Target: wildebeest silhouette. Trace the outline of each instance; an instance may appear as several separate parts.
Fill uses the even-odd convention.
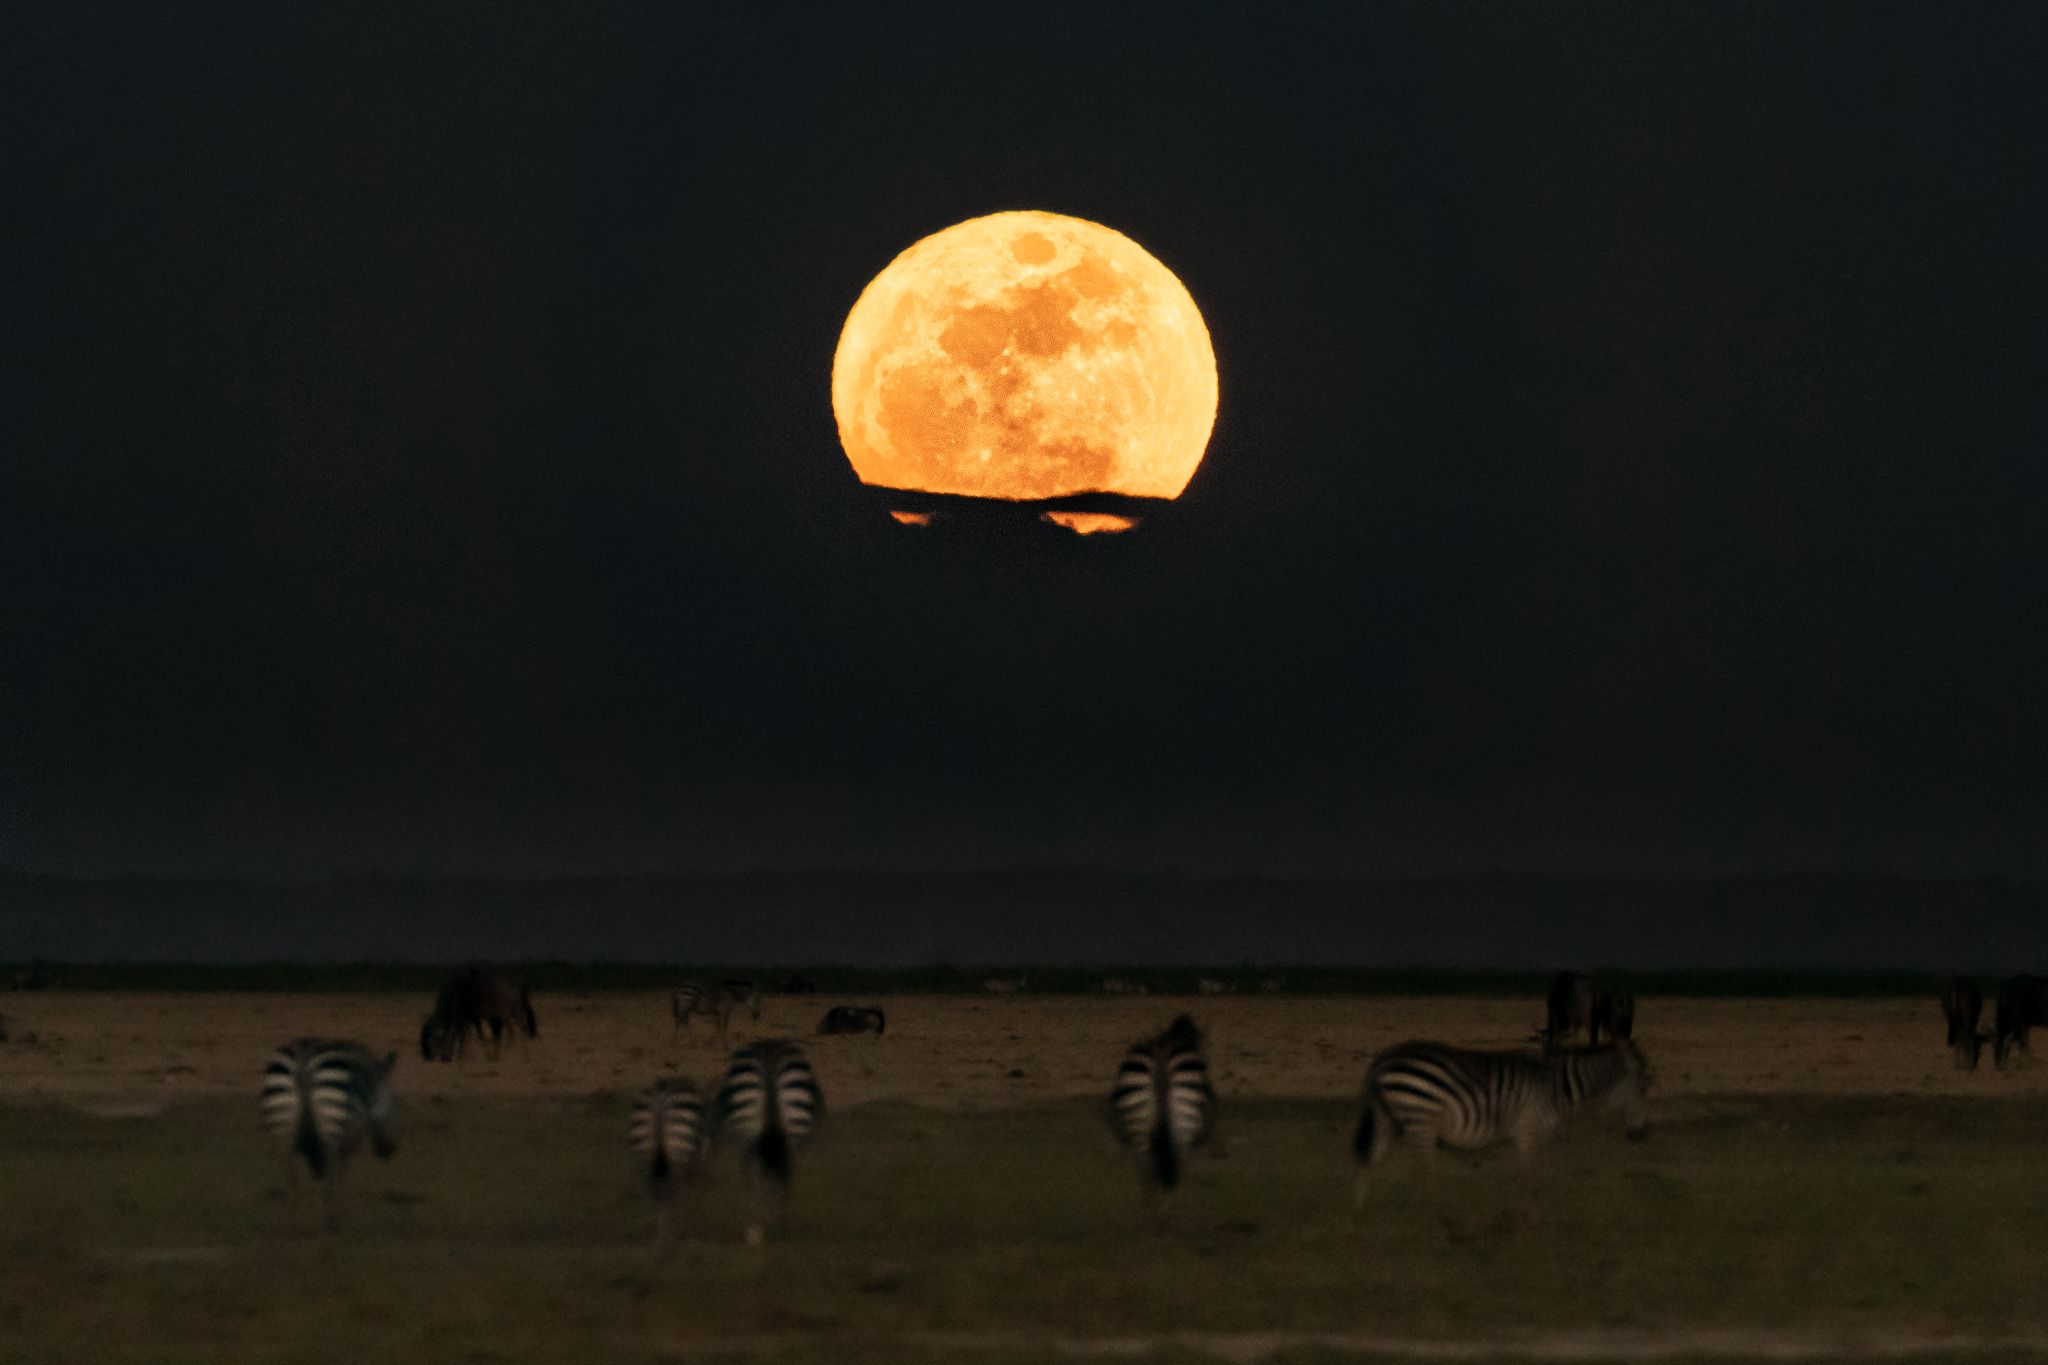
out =
[[[2032,1029],[2048,1021],[2048,982],[2033,974],[2020,974],[2007,979],[2001,986],[1996,1000],[1994,1060],[1997,1066],[2003,1067],[2014,1049],[2030,1053],[2029,1035]]]
[[[885,1012],[878,1008],[839,1005],[832,1008],[825,1014],[818,1028],[818,1033],[824,1035],[872,1032],[878,1037],[884,1034],[886,1023]]]
[[[437,994],[435,1006],[422,1025],[420,1039],[422,1057],[427,1060],[453,1061],[466,1050],[467,1040],[473,1035],[480,1042],[488,1040],[493,1058],[498,1057],[506,1033],[523,1033],[528,1039],[537,1038],[537,1019],[528,990],[503,976],[472,965],[445,980]]]

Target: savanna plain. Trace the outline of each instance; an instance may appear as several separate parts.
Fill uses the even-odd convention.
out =
[[[887,1035],[808,1040],[829,1109],[818,1140],[800,1154],[788,1226],[763,1249],[743,1248],[744,1185],[729,1153],[684,1194],[685,1240],[657,1262],[647,1192],[622,1140],[632,1094],[666,1073],[715,1085],[726,1049],[705,1021],[674,1037],[664,994],[634,991],[539,995],[540,1038],[450,1066],[421,1063],[414,1039],[430,998],[409,993],[157,993],[54,990],[0,999],[37,1039],[0,1045],[0,1359],[9,1362],[640,1362],[719,1358],[810,1362],[1463,1359],[2048,1359],[2048,1068],[1952,1070],[1934,999],[1641,999],[1636,1034],[1655,1071],[1649,1141],[1626,1142],[1613,1116],[1593,1114],[1522,1169],[1510,1152],[1440,1159],[1426,1183],[1399,1160],[1377,1172],[1355,1211],[1350,1143],[1363,1067],[1377,1049],[1416,1036],[1480,1046],[1522,1046],[1541,1013],[1536,998],[929,996],[847,998],[887,1009]],[[400,1147],[388,1164],[357,1156],[335,1235],[258,1123],[254,1096],[267,1050],[302,1033],[344,1036],[399,1053]],[[1103,1114],[1119,1050],[1185,1009],[1205,1025],[1222,1108],[1219,1149],[1199,1154],[1167,1219],[1155,1220]],[[769,997],[760,1023],[738,1017],[731,1038],[810,1034],[832,997]]]

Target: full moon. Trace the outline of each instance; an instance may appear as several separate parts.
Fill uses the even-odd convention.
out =
[[[845,322],[832,369],[832,400],[841,443],[861,482],[882,487],[1000,499],[1035,500],[1101,492],[1169,499],[1180,495],[1200,462],[1213,427],[1219,386],[1207,327],[1187,290],[1165,266],[1123,234],[1085,219],[1023,210],[975,218],[925,237],[897,256],[863,291]]]

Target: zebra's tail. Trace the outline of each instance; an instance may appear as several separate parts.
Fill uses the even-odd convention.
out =
[[[1180,1156],[1167,1123],[1163,1120],[1154,1126],[1150,1139],[1149,1151],[1154,1179],[1161,1190],[1170,1192],[1177,1187],[1180,1176]]]
[[[306,1162],[309,1172],[316,1181],[324,1180],[328,1172],[328,1151],[319,1131],[315,1104],[314,1079],[302,1058],[295,1059],[293,1078],[296,1102],[296,1122],[293,1129],[292,1148]]]
[[[777,1182],[786,1185],[790,1180],[793,1168],[793,1154],[787,1133],[778,1125],[769,1128],[761,1134],[755,1145],[754,1154],[764,1172]]]
[[[1375,1141],[1377,1117],[1377,1106],[1369,1101],[1364,1106],[1357,1129],[1354,1136],[1353,1147],[1356,1159],[1363,1163],[1369,1158]]]

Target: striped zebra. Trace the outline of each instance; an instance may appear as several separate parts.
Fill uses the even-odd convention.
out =
[[[1946,1027],[1946,1042],[1957,1070],[1975,1070],[1981,1056],[1981,1045],[1987,1036],[1980,1028],[1983,1006],[1982,990],[1968,978],[1958,975],[1949,978],[1944,984],[1941,996],[1941,1005]]]
[[[739,1148],[749,1176],[751,1215],[745,1239],[750,1247],[762,1244],[769,1223],[780,1227],[785,1218],[795,1150],[810,1136],[823,1115],[823,1096],[809,1061],[796,1042],[769,1039],[733,1051],[717,1101],[721,1136]]]
[[[1184,1155],[1212,1135],[1216,1102],[1206,1063],[1201,1032],[1188,1016],[1180,1015],[1161,1034],[1129,1047],[1122,1059],[1110,1097],[1110,1119],[1120,1142],[1140,1156],[1140,1169],[1154,1195],[1156,1211],[1163,1216],[1179,1183]]]
[[[675,1210],[680,1185],[694,1178],[710,1151],[711,1139],[704,1100],[696,1085],[685,1077],[662,1078],[637,1098],[627,1132],[628,1147],[644,1161],[656,1213],[655,1242],[657,1252],[669,1245],[675,1231]]]
[[[758,981],[750,979],[725,979],[720,982],[718,988],[727,1001],[728,1014],[739,1009],[747,1009],[751,1020],[758,1023],[762,1015],[763,991]]]
[[[671,998],[672,1036],[688,1029],[691,1017],[701,1015],[715,1020],[719,1037],[723,1039],[728,1033],[731,1017],[737,1008],[747,1008],[754,1022],[760,1019],[762,994],[757,983],[743,980],[726,980],[713,984],[693,980],[685,982],[674,991]]]
[[[330,1039],[302,1038],[277,1048],[266,1064],[260,1104],[266,1125],[287,1148],[287,1160],[300,1157],[323,1190],[328,1227],[337,1227],[342,1176],[348,1160],[367,1135],[378,1158],[387,1159],[395,1152],[391,1074],[397,1058],[393,1052],[380,1061],[358,1043]],[[290,1166],[296,1185],[296,1164]]]
[[[1385,1158],[1397,1138],[1405,1139],[1417,1149],[1420,1173],[1428,1175],[1437,1143],[1472,1150],[1509,1141],[1526,1163],[1539,1143],[1581,1112],[1606,1103],[1622,1109],[1628,1136],[1639,1139],[1647,1134],[1645,1094],[1649,1081],[1648,1065],[1632,1039],[1600,1047],[1557,1051],[1541,1056],[1523,1052],[1466,1050],[1435,1042],[1408,1042],[1381,1052],[1368,1067],[1354,1151],[1361,1164],[1356,1194],[1362,1206],[1368,1172]]]

